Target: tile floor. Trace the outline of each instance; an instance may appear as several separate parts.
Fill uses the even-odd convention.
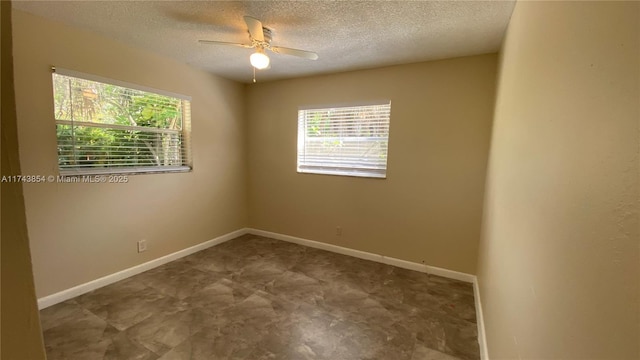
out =
[[[117,359],[138,360],[289,359],[293,360],[316,359],[346,360],[367,359],[400,360],[450,359],[479,359],[473,291],[470,284],[253,235],[246,235],[40,311],[48,360]]]

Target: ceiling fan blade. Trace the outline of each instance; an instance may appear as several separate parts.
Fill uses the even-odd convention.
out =
[[[318,58],[318,54],[314,52],[288,48],[282,47],[272,46],[271,49],[273,52],[278,53],[295,56],[311,60],[317,60]]]
[[[264,41],[263,27],[261,22],[258,20],[252,17],[248,16],[244,16],[244,19],[247,25],[250,34],[253,39],[260,41]]]
[[[207,44],[220,45],[229,45],[247,48],[251,48],[254,46],[250,45],[237,43],[227,42],[218,41],[206,40],[198,40],[199,43]]]

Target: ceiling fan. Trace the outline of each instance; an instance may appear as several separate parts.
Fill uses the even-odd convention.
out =
[[[250,56],[250,64],[256,69],[266,69],[269,65],[270,61],[269,57],[265,54],[265,50],[269,50],[276,53],[290,55],[312,60],[318,59],[317,53],[309,51],[276,46],[272,46],[271,43],[273,37],[273,33],[271,29],[264,27],[260,21],[250,16],[244,16],[244,20],[247,25],[251,44],[246,44],[207,40],[199,40],[199,42],[204,44],[225,45],[237,46],[247,48],[255,48],[257,51]]]

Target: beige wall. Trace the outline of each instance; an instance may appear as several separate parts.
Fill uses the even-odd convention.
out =
[[[503,50],[487,181],[484,222],[478,274],[484,311],[490,359],[639,359],[640,268],[638,218],[638,124],[640,117],[640,26],[640,3],[552,2],[517,2]]]
[[[130,176],[128,184],[25,184],[24,191],[37,294],[42,297],[188,247],[247,226],[246,192],[245,123],[242,85],[194,69],[188,66],[93,34],[17,11],[14,15],[14,47],[17,108],[22,174],[44,175],[57,174],[56,135],[53,114],[51,71],[52,65],[192,96],[192,135],[194,170],[189,173],[142,175]],[[143,238],[148,240],[148,252],[137,254],[136,242]]]
[[[247,85],[247,111],[248,121],[250,225],[255,228],[295,236],[426,264],[469,273],[475,273],[481,217],[482,198],[495,90],[496,55],[478,56],[315,77]],[[296,173],[297,127],[297,111],[299,106],[345,103],[381,99],[391,99],[391,111],[387,180]],[[341,237],[335,235],[337,225],[344,229]]]
[[[2,222],[1,233],[1,304],[2,324],[0,332],[2,345],[0,359],[22,359],[37,360],[45,358],[36,300],[29,247],[22,187],[20,183],[2,182],[1,187],[2,196],[1,201]],[[1,170],[2,176],[20,175],[20,165],[18,149],[14,85],[12,70],[13,63],[12,54],[11,3],[3,0],[0,4],[1,34],[1,89],[1,115],[2,119],[1,126]]]

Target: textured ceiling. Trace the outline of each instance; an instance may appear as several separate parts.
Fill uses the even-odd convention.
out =
[[[92,31],[108,37],[164,55],[233,80],[251,82],[252,70],[248,59],[252,50],[238,47],[198,44],[199,39],[249,43],[247,30],[242,16],[249,15],[259,19],[275,32],[272,45],[316,51],[320,58],[315,61],[279,54],[269,53],[271,68],[257,72],[258,81],[263,81],[392,65],[494,52],[498,51],[514,5],[514,1],[214,1],[13,1],[14,8]]]

